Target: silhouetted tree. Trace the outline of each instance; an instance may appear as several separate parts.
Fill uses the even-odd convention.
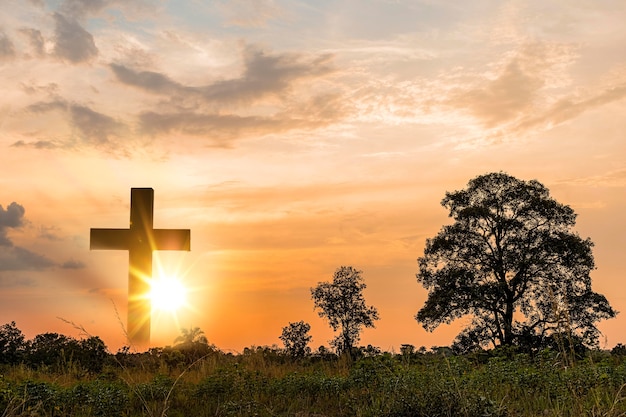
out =
[[[359,339],[360,332],[362,327],[374,327],[374,321],[379,319],[378,312],[374,306],[366,306],[362,291],[366,286],[361,275],[362,271],[357,270],[350,266],[342,266],[335,271],[332,282],[321,282],[315,287],[311,289],[312,299],[320,317],[326,318],[334,331],[339,330],[339,334],[331,341],[331,345],[335,347],[338,353],[347,352],[351,354],[354,346]]]
[[[419,267],[417,279],[429,292],[427,302],[415,317],[429,332],[441,324],[466,315],[473,315],[473,321],[457,338],[456,342],[465,350],[491,343],[495,346],[511,345],[535,338],[543,339],[554,333],[568,332],[580,336],[587,345],[596,345],[599,333],[595,322],[617,315],[604,296],[592,291],[590,273],[594,268],[591,239],[583,239],[571,230],[577,217],[571,208],[552,199],[547,188],[537,181],[522,181],[504,173],[490,173],[473,178],[464,191],[447,192],[441,204],[449,210],[454,223],[443,227],[437,236],[426,241],[424,256],[418,259]]]
[[[24,356],[27,344],[23,333],[17,327],[15,321],[11,321],[13,322],[5,324],[0,327],[0,364],[16,364],[21,362]]]
[[[311,349],[308,345],[312,338],[308,333],[310,329],[310,325],[304,321],[300,321],[295,323],[290,322],[288,326],[283,327],[281,336],[279,336],[283,343],[288,354],[293,357],[298,358],[304,357],[311,353]]]
[[[41,334],[35,336],[30,345],[28,356],[28,362],[34,366],[48,366],[53,367],[56,371],[63,370],[68,365],[74,361],[80,345],[76,339],[57,333],[49,332]]]
[[[213,345],[209,345],[208,341],[202,330],[198,327],[189,328],[189,329],[181,328],[181,334],[173,342],[180,342],[172,348],[166,348],[165,351],[169,363],[175,363],[177,359],[176,353],[178,352],[182,354],[184,358],[183,362],[189,364],[211,353],[218,352],[218,349]]]
[[[181,328],[181,333],[174,341],[174,343],[180,342],[180,344],[191,344],[195,343],[208,344],[208,341],[203,332],[199,327],[190,328],[189,329]]]
[[[105,362],[109,355],[107,345],[97,336],[91,336],[78,341],[79,347],[78,345],[77,359],[82,366],[88,371],[92,373],[97,373],[101,371]]]

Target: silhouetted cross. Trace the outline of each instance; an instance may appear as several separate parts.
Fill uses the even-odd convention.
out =
[[[150,337],[150,325],[151,305],[148,297],[152,275],[152,251],[157,250],[190,250],[190,229],[153,229],[153,212],[154,192],[153,188],[131,188],[130,217],[130,229],[91,229],[90,238],[90,249],[128,250],[129,254],[128,318],[127,325],[127,331],[130,342],[136,348],[145,349],[149,347]]]

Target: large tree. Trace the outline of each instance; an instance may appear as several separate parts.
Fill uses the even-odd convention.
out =
[[[572,230],[577,216],[570,207],[559,203],[550,197],[548,189],[536,180],[523,181],[501,172],[482,175],[471,180],[466,189],[447,193],[442,203],[455,222],[443,227],[436,237],[426,240],[424,256],[418,259],[419,267],[417,279],[429,292],[427,301],[415,317],[429,332],[441,324],[465,316],[473,317],[471,324],[458,335],[456,342],[462,349],[488,345],[498,346],[541,341],[556,334],[565,334],[580,337],[586,345],[596,345],[599,332],[595,322],[617,315],[604,296],[592,291],[590,273],[595,268],[591,240],[582,238]]]
[[[342,266],[335,271],[332,282],[321,282],[315,287],[310,289],[315,307],[318,311],[319,316],[328,320],[330,325],[334,331],[339,330],[339,334],[330,342],[339,353],[347,352],[351,354],[354,346],[358,341],[362,327],[374,327],[374,321],[379,319],[376,307],[366,305],[362,290],[367,287],[361,276],[362,272],[350,266]]]

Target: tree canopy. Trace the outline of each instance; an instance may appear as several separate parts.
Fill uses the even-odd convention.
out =
[[[338,353],[351,352],[355,344],[359,340],[362,327],[374,327],[374,321],[379,319],[376,307],[366,305],[363,295],[363,290],[366,286],[361,275],[362,271],[357,270],[351,266],[342,266],[335,271],[332,282],[321,282],[315,287],[310,289],[315,307],[318,311],[319,316],[328,320],[330,325],[334,331],[339,330],[339,334],[331,341],[331,345],[335,347]]]
[[[595,322],[617,315],[604,296],[592,291],[590,272],[595,268],[591,240],[582,238],[572,230],[577,216],[570,207],[559,203],[551,197],[547,188],[536,180],[523,181],[502,172],[482,175],[471,180],[466,189],[447,193],[441,204],[447,209],[454,222],[443,227],[435,237],[427,239],[423,257],[418,259],[419,267],[417,279],[429,292],[427,301],[415,317],[429,332],[440,325],[468,315],[472,317],[472,323],[457,336],[456,345],[464,349],[491,344],[495,346],[531,343],[540,343],[553,335],[566,333],[580,337],[586,345],[596,345],[599,332]]]

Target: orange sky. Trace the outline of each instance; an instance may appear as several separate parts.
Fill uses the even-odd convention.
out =
[[[413,317],[428,295],[414,278],[426,238],[434,236],[449,219],[439,203],[445,192],[464,188],[470,178],[492,171],[505,171],[524,180],[538,179],[559,202],[570,205],[578,214],[577,232],[595,242],[594,290],[605,294],[614,308],[626,312],[626,292],[621,262],[626,248],[626,42],[626,4],[622,1],[483,1],[461,6],[458,1],[301,1],[245,0],[208,2],[152,1],[5,0],[0,11],[0,280],[0,324],[14,320],[29,338],[49,330],[78,336],[59,316],[101,336],[114,352],[125,342],[117,314],[126,319],[127,252],[89,250],[90,227],[128,227],[130,187],[152,187],[155,191],[155,228],[191,228],[191,252],[158,252],[155,261],[169,273],[179,273],[193,293],[176,320],[165,313],[153,316],[154,344],[171,344],[181,326],[202,328],[210,342],[225,350],[241,351],[245,346],[278,344],[282,326],[302,319],[312,324],[313,346],[326,345],[333,333],[314,311],[309,289],[344,264],[363,270],[366,300],[381,313],[376,328],[364,331],[360,342],[398,351],[400,344],[449,345],[463,320],[427,334]],[[626,342],[626,315],[601,323],[603,348]],[[25,208],[22,218],[12,201]]]

